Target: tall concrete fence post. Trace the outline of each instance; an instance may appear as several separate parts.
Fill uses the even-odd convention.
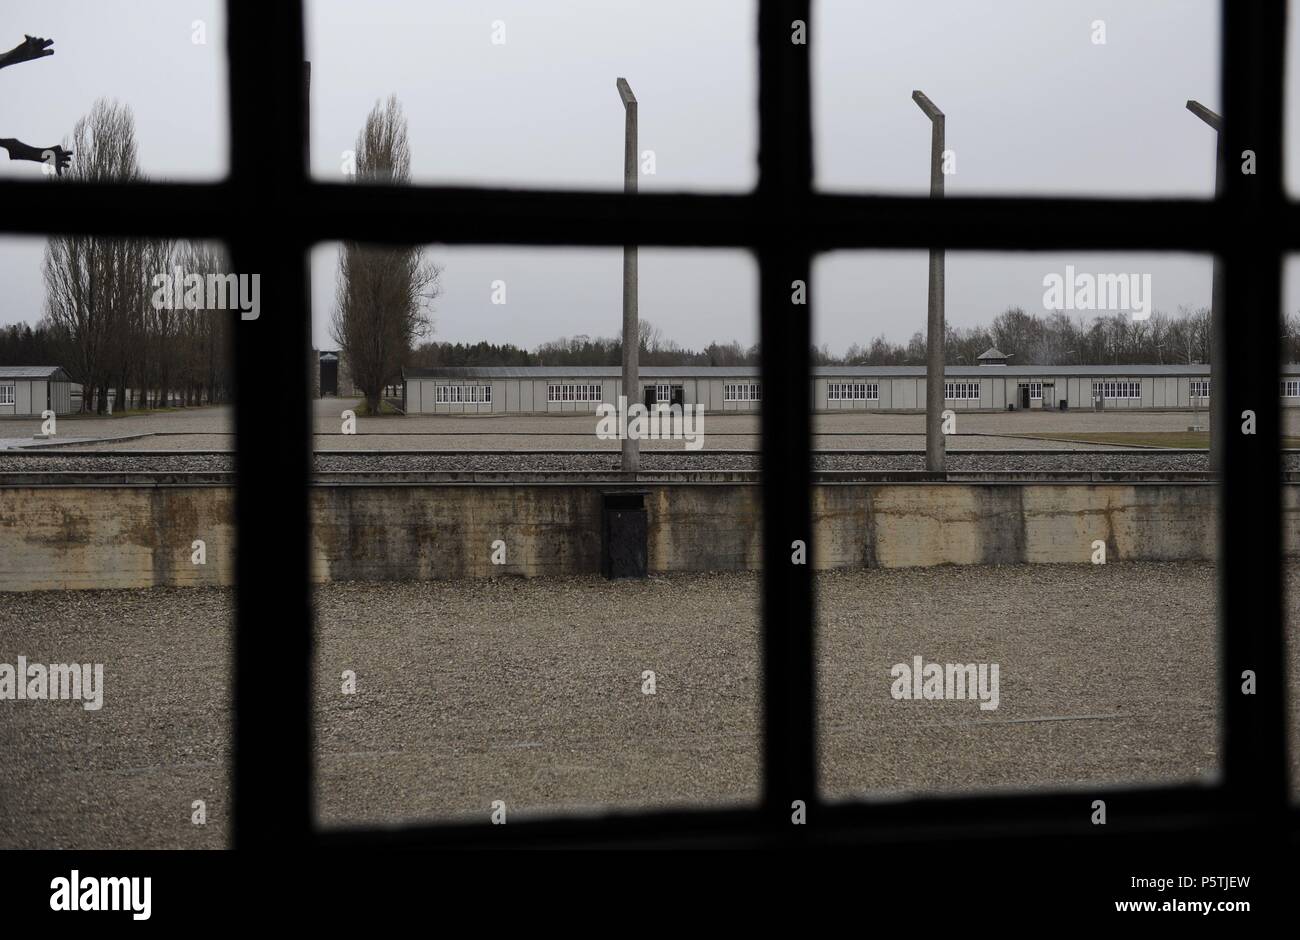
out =
[[[1212,471],[1221,472],[1223,468],[1223,430],[1227,425],[1225,412],[1226,396],[1215,393],[1215,381],[1224,374],[1223,365],[1226,325],[1223,308],[1224,288],[1222,261],[1217,254],[1213,261],[1210,325],[1210,377],[1209,432],[1209,464]],[[1221,116],[1195,100],[1188,100],[1185,107],[1216,132],[1215,199],[1221,198],[1224,191],[1226,166]]]
[[[942,431],[942,414],[944,402],[945,334],[945,251],[940,248],[931,248],[929,256],[927,340],[926,421],[926,470],[938,473],[945,471],[945,443]],[[932,138],[930,168],[931,198],[942,199],[944,195],[943,163],[945,146],[945,116],[923,92],[914,89],[912,97],[932,123]]]
[[[629,407],[638,400],[639,386],[638,258],[636,244],[624,245],[623,262],[623,293],[622,297],[623,343],[622,385]],[[635,194],[637,190],[638,157],[637,152],[637,101],[626,79],[619,77],[615,83],[625,108],[624,186],[626,194]],[[639,472],[639,440],[626,437],[622,442],[622,470],[627,473]]]

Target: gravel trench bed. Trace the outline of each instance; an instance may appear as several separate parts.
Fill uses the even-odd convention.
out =
[[[318,814],[323,824],[396,822],[405,819],[478,819],[487,826],[493,801],[505,801],[510,820],[561,808],[753,804],[762,792],[758,580],[751,572],[612,582],[599,579],[501,579],[327,584],[316,590],[315,736]],[[818,576],[819,760],[823,791],[834,796],[884,790],[960,790],[1198,779],[1218,768],[1218,699],[1212,568],[1203,564],[1109,564],[1105,566],[952,567],[831,572]],[[104,709],[88,712],[74,702],[0,702],[0,848],[216,848],[229,842],[231,593],[218,588],[27,594],[0,607],[0,661],[104,663]],[[999,663],[998,708],[982,711],[977,701],[897,701],[891,695],[891,666],[918,656],[931,663]],[[207,801],[208,826],[190,824],[193,800]],[[343,671],[356,672],[355,694],[343,694]]]
[[[314,466],[318,472],[449,471],[606,471],[619,469],[618,453],[457,454],[446,453],[370,455],[315,455]],[[1145,452],[1084,451],[1058,454],[1033,453],[985,454],[976,452],[950,453],[947,460],[950,471],[1032,472],[1063,471],[1205,471],[1207,464],[1204,454]],[[52,451],[33,457],[0,456],[0,474],[23,472],[217,472],[234,470],[232,456],[214,454],[132,455],[128,453],[97,455],[60,454]],[[758,471],[758,455],[681,451],[677,452],[642,452],[641,459],[643,470]],[[816,470],[871,471],[924,470],[924,454],[823,454],[814,457]],[[1300,470],[1300,455],[1286,455],[1286,469]]]
[[[451,819],[488,822],[493,801],[504,801],[510,821],[563,808],[751,804],[759,799],[761,775],[758,580],[754,574],[698,574],[615,583],[593,578],[326,584],[316,589],[315,744],[318,815],[325,825]],[[1200,779],[1216,770],[1221,759],[1212,566],[1201,564],[1121,564],[849,570],[817,576],[820,787],[826,795],[1079,786]],[[156,848],[225,846],[229,840],[230,685],[232,594],[219,588],[13,594],[0,603],[0,662],[104,663],[104,707],[88,712],[75,702],[0,701],[0,847]],[[999,664],[999,704],[991,711],[968,699],[895,700],[891,667],[919,656],[927,663]],[[191,824],[192,801],[206,800],[207,825]],[[1290,654],[1292,689],[1300,676],[1294,626]],[[355,692],[344,694],[343,674],[355,672]],[[1287,574],[1293,600],[1300,580],[1294,567]]]

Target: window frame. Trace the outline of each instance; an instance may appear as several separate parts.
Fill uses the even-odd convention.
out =
[[[576,402],[583,403],[600,402],[602,397],[601,386],[597,384],[587,383],[548,383],[547,404]],[[490,403],[490,391],[488,401]]]
[[[879,401],[879,383],[865,382],[827,382],[827,401]]]
[[[491,404],[491,385],[479,383],[470,385],[464,384],[440,383],[435,386],[435,404]]]
[[[724,402],[739,403],[749,403],[761,401],[761,382],[740,382],[738,383],[724,383]]]
[[[313,180],[308,173],[303,0],[227,0],[230,170],[219,182],[52,185],[40,178],[0,180],[0,233],[23,235],[62,233],[221,239],[229,246],[235,269],[262,275],[262,317],[234,323],[236,590],[232,827],[235,847],[279,851],[296,847],[465,846],[899,844],[938,837],[972,839],[996,830],[1029,834],[1084,832],[1093,840],[1144,830],[1272,835],[1297,828],[1288,788],[1283,631],[1277,378],[1283,253],[1300,248],[1300,212],[1282,182],[1285,3],[1222,3],[1222,152],[1262,154],[1254,175],[1227,172],[1210,200],[1046,197],[922,197],[818,192],[813,187],[811,57],[818,34],[810,0],[763,0],[758,5],[758,184],[739,195],[547,191],[441,186],[362,186]],[[755,253],[759,275],[760,349],[770,351],[811,349],[810,307],[790,304],[791,282],[810,283],[814,256],[835,249],[1171,251],[1214,253],[1222,267],[1222,309],[1236,311],[1231,331],[1216,323],[1212,342],[1216,421],[1250,408],[1264,434],[1225,434],[1219,512],[1219,610],[1252,612],[1219,632],[1223,739],[1218,778],[1208,783],[1107,788],[1114,826],[1088,828],[1088,799],[1067,790],[834,803],[822,800],[817,786],[812,566],[789,564],[792,540],[811,541],[811,367],[807,356],[762,356],[759,383],[771,402],[761,410],[763,792],[758,806],[542,819],[497,827],[482,823],[322,829],[313,816],[310,524],[308,501],[312,445],[305,349],[310,348],[309,250],[318,243],[342,240],[400,244],[740,247]],[[301,391],[300,400],[269,410],[261,393],[270,374]],[[279,600],[278,630],[257,630],[270,596]],[[1257,673],[1257,694],[1241,695],[1240,676],[1247,668]],[[791,801],[805,801],[807,826],[791,826]],[[809,24],[807,45],[790,41],[795,19]]]

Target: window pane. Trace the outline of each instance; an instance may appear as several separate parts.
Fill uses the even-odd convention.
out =
[[[1218,770],[1220,713],[1215,615],[1215,483],[1207,474],[1208,402],[1191,399],[1192,383],[1207,379],[1208,328],[1212,262],[1198,256],[947,252],[945,265],[947,327],[943,427],[947,477],[916,481],[905,474],[925,470],[928,252],[843,252],[821,256],[814,267],[815,525],[817,582],[820,769],[823,792],[834,799],[875,791],[940,791],[1173,782],[1204,778]],[[1130,298],[1117,308],[1082,289],[1085,276],[1096,286],[1123,276]],[[880,385],[876,401],[835,400],[828,389],[858,379]],[[1053,279],[1069,280],[1074,309],[1054,309]],[[1185,482],[1169,482],[1170,471],[1197,474]]]
[[[313,0],[306,4],[308,49],[312,64],[312,172],[320,180],[337,181],[353,172],[358,130],[375,104],[395,95],[409,120],[410,180],[425,183],[623,189],[624,109],[614,81],[626,77],[637,100],[640,190],[749,190],[757,177],[755,3],[700,4],[684,0],[648,4],[586,0],[564,4],[563,13],[525,0],[506,0],[489,8],[470,3],[369,2],[361,6],[348,0]]]
[[[44,239],[0,239],[0,267],[12,302],[0,318],[0,592],[0,848],[220,848],[230,835],[231,659],[235,538],[231,446],[233,377],[229,349],[249,280],[237,278],[238,295],[208,294],[208,275],[231,274],[222,246],[61,236]],[[173,277],[178,266],[187,277],[202,275],[203,290],[178,294],[154,279]],[[15,700],[17,675],[23,674],[24,701]]]
[[[359,304],[340,279],[340,247],[330,243],[314,254],[315,345],[339,356],[334,375],[321,368],[321,397],[314,402],[317,479],[313,500],[317,622],[317,815],[322,825],[453,819],[490,821],[499,800],[508,820],[587,807],[649,807],[754,804],[760,789],[759,563],[758,424],[752,401],[723,401],[723,378],[751,381],[757,369],[756,274],[749,255],[735,251],[639,250],[640,385],[623,404],[654,412],[641,445],[642,476],[632,485],[620,475],[622,250],[427,246],[422,259],[438,272],[413,295],[428,296],[432,330],[386,364],[398,393],[366,402],[367,336],[377,331],[363,262],[379,264],[392,248],[347,260]],[[602,578],[602,550],[643,523],[647,578]],[[332,317],[346,305],[366,328],[350,353],[348,334]],[[458,391],[450,404],[432,392],[446,386]],[[354,434],[345,427],[344,411],[358,413]]]
[[[1287,25],[1286,64],[1284,112],[1285,181],[1288,194],[1293,200],[1300,189],[1300,148],[1296,142],[1300,129],[1300,35],[1300,19],[1291,10]]]
[[[1288,740],[1292,799],[1300,802],[1300,720],[1295,707],[1300,700],[1300,565],[1296,565],[1297,545],[1296,517],[1297,487],[1292,480],[1282,487],[1284,572],[1283,589],[1286,630],[1285,642],[1288,659]],[[1291,254],[1284,260],[1283,295],[1283,370],[1286,375],[1278,384],[1281,393],[1283,466],[1285,472],[1293,474],[1300,469],[1300,258]]]
[[[1211,197],[1215,185],[1215,133],[1184,107],[1190,98],[1219,111],[1219,3],[1215,1],[1096,0],[1000,0],[995,4],[937,0],[881,5],[842,0],[822,0],[814,4],[812,35],[816,184],[823,189],[929,194],[931,122],[912,99],[913,90],[922,90],[945,116],[946,194],[1088,194]]]
[[[207,180],[224,177],[228,170],[227,75],[224,4],[218,0],[196,0],[180,10],[169,0],[104,0],[91,4],[53,4],[39,0],[5,0],[6,32],[0,40],[0,52],[8,52],[29,33],[52,41],[53,54],[3,68],[4,106],[0,135],[34,149],[10,148],[8,158],[0,151],[0,178],[41,179],[41,156],[58,145],[73,152],[65,179],[121,180],[133,173],[154,180]],[[123,157],[125,149],[109,138],[134,138],[135,157]]]

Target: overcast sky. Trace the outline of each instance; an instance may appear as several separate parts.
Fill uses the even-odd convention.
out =
[[[395,92],[407,113],[415,182],[609,188],[621,187],[623,114],[613,80],[626,75],[639,99],[640,149],[654,151],[654,174],[640,176],[642,191],[751,189],[756,179],[756,64],[753,2],[539,0],[317,0],[308,3],[308,47],[313,66],[311,167],[319,178],[341,179],[343,157],[375,101]],[[926,193],[930,126],[909,95],[922,88],[944,112],[956,170],[945,179],[949,195],[1043,193],[1210,197],[1213,188],[1213,132],[1183,108],[1188,97],[1219,108],[1218,4],[1209,0],[918,0],[894,5],[828,0],[815,4],[812,30],[817,184],[830,190]],[[4,0],[0,47],[9,48],[26,33],[54,38],[55,56],[0,71],[0,135],[43,146],[62,140],[99,95],[118,99],[134,109],[142,167],[155,180],[220,178],[227,166],[225,37],[221,3],[190,0]],[[430,254],[443,271],[435,313],[437,336],[444,340],[510,342],[529,347],[565,334],[613,335],[620,327],[620,250],[512,249],[432,246]],[[988,321],[1009,305],[1043,313],[1043,277],[1071,265],[1091,273],[1150,273],[1156,309],[1208,306],[1211,265],[1206,257],[1140,255],[950,255],[947,270],[947,319],[960,327]],[[745,251],[641,250],[641,314],[685,346],[756,337],[756,270]],[[881,333],[900,342],[925,325],[925,253],[839,253],[819,260],[813,286],[816,338],[836,352]],[[0,322],[35,321],[42,311],[41,239],[0,239]],[[337,250],[324,245],[313,255],[314,342],[328,348]],[[0,158],[0,176],[38,177],[39,166]],[[1300,180],[1300,148],[1290,148],[1288,177]],[[491,303],[492,283],[505,281],[507,304]],[[1300,292],[1288,286],[1288,308],[1300,307]],[[1287,118],[1299,118],[1297,95],[1290,95]]]

